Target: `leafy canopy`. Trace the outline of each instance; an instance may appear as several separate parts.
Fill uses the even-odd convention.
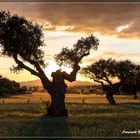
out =
[[[97,50],[99,44],[99,40],[95,37],[92,35],[90,36],[85,38],[81,38],[81,39],[77,41],[77,43],[72,46],[74,47],[70,49],[67,47],[62,48],[61,52],[58,54],[54,56],[55,60],[59,66],[63,65],[68,66],[73,68],[74,66],[75,65],[76,65],[81,61],[83,57],[88,56],[90,54],[90,50],[92,49]]]
[[[44,64],[44,59],[43,61],[44,54],[41,48],[43,46],[43,42],[42,38],[43,36],[42,31],[42,27],[36,24],[34,25],[31,21],[27,21],[24,17],[20,17],[16,15],[11,15],[10,12],[1,11],[0,14],[0,43],[1,53],[10,57],[17,56],[18,56],[24,61],[30,62],[33,61],[38,63],[43,66]],[[20,67],[17,68],[20,70]]]
[[[20,84],[14,81],[11,81],[10,79],[3,77],[0,75],[0,88],[1,86],[0,91],[0,96],[3,96],[7,94],[7,93],[10,94],[21,93],[22,91],[22,93],[26,91],[25,87],[24,90],[21,86],[20,88]]]
[[[117,72],[116,70],[117,76],[120,80],[121,81],[126,83],[127,81],[127,83],[130,82],[128,83],[132,82],[133,83],[134,82],[136,77],[134,76],[138,74],[136,74],[136,69],[137,65],[136,65],[132,62],[128,60],[123,60],[125,61],[118,61],[117,68]]]
[[[110,78],[112,78],[116,76],[117,64],[117,62],[113,59],[109,58],[108,60],[101,59],[98,61],[86,67],[81,70],[81,74],[82,74],[87,77],[96,81],[100,81],[99,80],[107,82],[110,84],[111,84],[111,82]]]
[[[106,60],[102,59],[100,59],[100,60],[94,63],[89,66],[86,67],[81,70],[81,74],[82,74],[86,77],[88,77],[92,79],[97,82],[104,82],[102,81],[109,83],[107,84],[112,84],[111,80],[116,77],[117,78],[123,83],[121,84],[135,84],[139,82],[140,82],[140,66],[135,64],[128,60],[121,61],[117,61],[113,59],[110,58]]]

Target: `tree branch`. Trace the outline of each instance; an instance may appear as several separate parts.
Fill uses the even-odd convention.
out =
[[[85,53],[79,57],[80,58],[76,60],[74,66],[73,67],[73,71],[69,74],[65,73],[64,76],[65,79],[71,82],[75,81],[76,79],[77,72],[80,70],[80,66],[78,65],[79,63],[82,59],[84,57],[90,54],[89,53],[88,51],[87,53]]]
[[[105,84],[101,81],[95,79],[94,81],[98,83],[101,83],[103,85]]]
[[[89,53],[88,51],[87,53],[83,53],[83,55],[82,55],[75,61],[75,65],[78,65],[79,63],[82,59],[84,57],[90,54]]]
[[[50,89],[51,88],[48,89],[49,86],[50,88],[51,83],[51,82],[47,77],[42,69],[38,63],[39,62],[36,62],[33,60],[28,59],[27,61],[31,63],[30,64],[34,65],[38,72],[39,72],[39,76],[42,82],[44,88],[48,90],[48,93]]]
[[[104,80],[104,78],[101,80],[103,80],[111,85],[112,85],[112,83],[106,76]]]
[[[109,84],[112,85],[112,83],[107,76],[104,76],[106,78],[104,79],[106,82],[108,82]],[[105,79],[106,79],[106,80]]]
[[[89,52],[85,53],[80,57],[80,60],[84,57],[90,54]]]
[[[17,54],[14,54],[13,57],[15,61],[20,67],[25,69],[31,73],[32,74],[40,78],[44,88],[48,90],[48,91],[50,94],[52,90],[50,89],[52,89],[51,85],[51,81],[47,78],[44,72],[39,65],[40,64],[36,64],[38,63],[33,61],[34,60],[28,60],[30,61],[26,60],[29,62],[35,66],[36,66],[36,67],[38,71],[37,73],[35,70],[34,70],[25,65],[23,62],[18,59]]]
[[[23,61],[22,63],[19,59],[18,61],[17,54],[14,54],[13,57],[15,61],[20,67],[25,69],[31,73],[31,74],[36,76],[39,77],[39,73],[25,65],[24,63],[23,65]]]
[[[63,75],[65,79],[71,82],[75,81],[76,79],[77,72],[80,70],[80,66],[78,64],[74,66],[73,71],[69,74],[66,73],[66,71]]]
[[[26,61],[33,65],[34,65],[34,66],[40,74],[44,74],[45,75],[43,70],[41,68],[39,64],[37,64],[39,63],[35,61],[30,59],[26,59]]]

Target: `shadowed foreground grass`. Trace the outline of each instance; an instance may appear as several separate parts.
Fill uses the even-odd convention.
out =
[[[71,136],[82,137],[104,137],[108,136],[119,137],[128,137],[130,136],[139,138],[140,134],[122,134],[122,130],[131,131],[136,131],[140,130],[140,104],[120,104],[116,106],[112,106],[105,104],[95,105],[88,104],[90,105],[82,104],[70,104],[72,103],[67,104],[67,108],[69,112],[69,116],[67,118],[63,117],[55,118],[57,117],[44,117],[39,108],[40,104],[14,104],[0,104],[0,137],[24,136],[44,136],[51,137],[49,136],[58,137],[62,137],[66,136],[73,137]]]

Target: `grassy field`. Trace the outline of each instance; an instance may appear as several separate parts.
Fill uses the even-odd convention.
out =
[[[115,98],[118,104],[117,106],[110,106],[107,102],[104,96],[88,95],[80,95],[70,94],[66,95],[66,106],[69,112],[69,116],[65,118],[66,117],[58,117],[60,118],[52,117],[45,117],[41,111],[42,103],[41,105],[41,100],[48,100],[50,99],[48,95],[43,93],[36,93],[32,94],[15,96],[5,99],[3,104],[3,99],[0,99],[1,104],[0,105],[0,137],[8,137],[23,136],[28,137],[33,136],[44,137],[140,137],[140,122],[140,99],[135,100],[130,96],[116,96]],[[123,134],[124,131],[136,131],[136,134]],[[83,99],[85,100],[85,103],[82,103]]]
[[[0,98],[0,103],[30,103],[41,103],[43,101],[50,101],[50,97],[48,93],[43,93],[45,92],[39,93],[41,92],[35,92],[37,93],[27,94],[11,96],[7,98]],[[72,93],[70,94],[66,94],[65,102],[68,103],[83,103],[83,98],[84,100],[84,102],[90,104],[108,104],[108,100],[107,102],[105,95],[88,94],[76,94]],[[134,100],[132,95],[115,95],[114,97],[117,103],[140,103],[140,99],[140,97],[138,97],[139,99],[135,100]],[[139,92],[138,96],[140,95],[140,93]]]

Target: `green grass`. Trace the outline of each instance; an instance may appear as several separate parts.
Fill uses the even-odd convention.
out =
[[[127,135],[123,135],[122,132],[124,130],[140,130],[140,104],[120,104],[116,106],[111,106],[107,104],[98,104],[100,105],[92,104],[72,104],[70,103],[66,105],[69,112],[69,117],[44,117],[40,110],[40,104],[20,104],[16,103],[14,104],[0,104],[0,137],[25,136],[30,136],[65,137],[102,137],[139,137],[140,135],[136,134]]]

